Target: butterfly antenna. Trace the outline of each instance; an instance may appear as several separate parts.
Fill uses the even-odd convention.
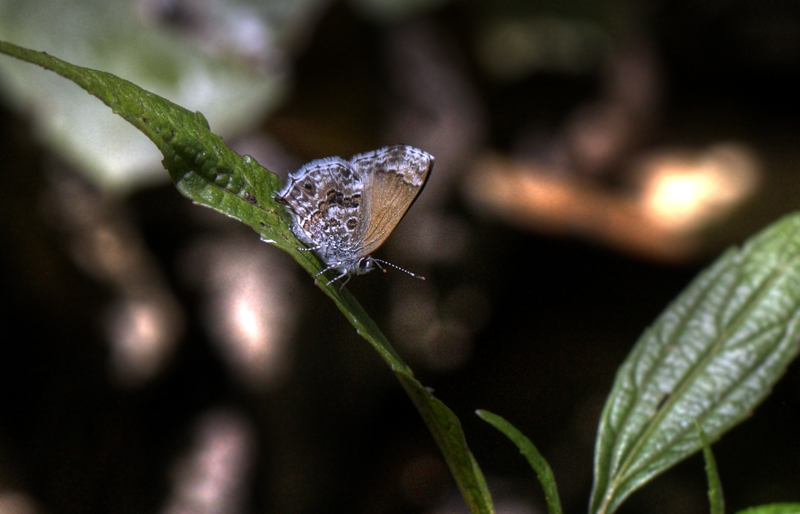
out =
[[[421,280],[425,280],[425,277],[413,273],[409,271],[384,260],[376,259],[373,258],[373,261],[377,263],[379,268],[384,269],[380,266],[380,262],[396,269],[404,272],[413,277]]]

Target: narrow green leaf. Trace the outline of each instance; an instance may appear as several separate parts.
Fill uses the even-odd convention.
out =
[[[736,514],[800,514],[800,503],[785,503],[783,504],[773,504],[754,507],[740,511]]]
[[[314,252],[297,250],[303,246],[289,229],[290,217],[272,195],[282,186],[279,178],[260,166],[251,157],[235,154],[217,135],[212,133],[205,118],[109,73],[76,66],[43,53],[30,50],[0,41],[0,52],[42,66],[74,82],[99,99],[136,127],[155,143],[164,156],[163,163],[179,191],[193,201],[239,220],[253,228],[262,238],[289,253],[312,275],[325,268]],[[333,301],[361,336],[365,338],[393,370],[425,421],[441,450],[472,512],[476,514],[489,514],[493,512],[492,501],[482,473],[468,448],[458,419],[445,405],[426,391],[355,298],[338,284],[324,285],[325,279],[316,283]]]
[[[709,485],[709,489],[708,493],[710,505],[710,514],[724,514],[725,510],[723,492],[721,482],[718,474],[716,462],[712,451],[706,436],[699,423],[695,422],[695,426],[701,441],[704,457],[706,464],[705,468]]]
[[[38,52],[0,41],[0,52],[43,67],[65,77],[99,99],[153,141],[164,156],[163,163],[180,192],[194,201],[247,223],[264,237],[275,240],[275,244],[285,249],[296,249],[297,243],[286,228],[288,216],[269,194],[280,186],[280,179],[257,164],[252,158],[239,156],[226,145],[219,136],[211,132],[203,115],[188,110],[109,73],[76,66],[42,52]]]
[[[416,406],[441,450],[458,486],[472,513],[488,514],[494,512],[493,503],[484,477],[473,455],[467,446],[464,434],[460,422],[453,412],[411,375],[401,370],[395,370],[396,375]]]
[[[137,128],[155,143],[164,156],[163,163],[178,190],[189,199],[243,222],[260,234],[262,238],[289,253],[312,275],[325,267],[313,252],[297,250],[303,246],[289,229],[290,219],[283,206],[276,202],[273,195],[281,186],[281,180],[248,156],[240,156],[229,148],[220,137],[211,131],[203,115],[186,109],[109,73],[76,66],[42,52],[38,52],[0,41],[0,52],[39,65],[72,81],[96,97]],[[354,326],[375,348],[389,365],[411,372],[354,297],[334,284],[320,285]]]
[[[590,506],[590,513],[611,513],[634,491],[652,478],[698,450],[702,443],[693,425],[696,420],[710,437],[715,439],[748,416],[765,397],[798,352],[800,324],[800,215],[793,214],[775,223],[752,238],[739,250],[729,250],[687,288],[642,336],[619,370],[601,419],[595,455],[595,479]]]
[[[503,418],[486,410],[476,410],[477,415],[503,433],[515,444],[534,470],[540,483],[543,488],[549,514],[562,514],[562,509],[554,475],[547,461],[529,439],[511,424]]]

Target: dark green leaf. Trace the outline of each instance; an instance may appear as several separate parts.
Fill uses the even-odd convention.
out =
[[[297,249],[298,244],[287,228],[287,215],[271,196],[272,192],[280,186],[279,178],[258,165],[252,158],[240,156],[227,147],[220,137],[210,131],[207,121],[201,113],[192,112],[112,74],[73,65],[44,53],[22,48],[6,42],[0,42],[0,52],[40,65],[72,81],[99,99],[153,141],[164,156],[163,163],[180,192],[196,202],[219,211],[244,222],[285,250]]]
[[[548,463],[529,439],[517,429],[502,417],[485,410],[477,410],[477,415],[503,433],[515,444],[534,470],[544,491],[549,514],[561,514],[562,510],[554,476]]]
[[[401,370],[395,370],[396,375],[416,406],[433,435],[435,440],[445,456],[448,465],[465,500],[473,513],[493,513],[493,503],[483,475],[467,445],[460,422],[454,413],[411,375]]]
[[[715,459],[706,436],[700,425],[696,421],[695,425],[701,441],[704,457],[706,464],[705,468],[709,485],[709,489],[708,493],[710,505],[710,514],[724,514],[725,510],[724,505],[724,499],[721,482],[718,473]]]
[[[765,397],[798,352],[800,335],[800,215],[794,214],[779,221],[749,240],[741,250],[729,250],[695,280],[643,335],[619,370],[601,419],[595,458],[595,479],[590,510],[592,514],[613,512],[624,499],[650,479],[697,451],[702,446],[693,422],[698,421],[709,437],[715,439],[748,416]]]

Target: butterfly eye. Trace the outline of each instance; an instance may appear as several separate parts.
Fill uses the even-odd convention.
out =
[[[375,264],[370,256],[366,258],[363,258],[358,261],[358,266],[360,270],[358,274],[363,274],[368,272],[374,269]]]

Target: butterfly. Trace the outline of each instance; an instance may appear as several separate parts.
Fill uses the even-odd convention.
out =
[[[434,165],[434,157],[428,153],[410,146],[395,145],[356,155],[349,160],[338,157],[327,157],[309,162],[290,175],[288,182],[278,194],[277,200],[286,206],[293,219],[291,229],[295,236],[317,254],[327,266],[317,276],[334,269],[340,274],[326,284],[345,278],[342,288],[353,275],[364,274],[385,263],[418,278],[423,278],[387,262],[374,258],[370,255],[383,244],[407,212],[427,182]]]

